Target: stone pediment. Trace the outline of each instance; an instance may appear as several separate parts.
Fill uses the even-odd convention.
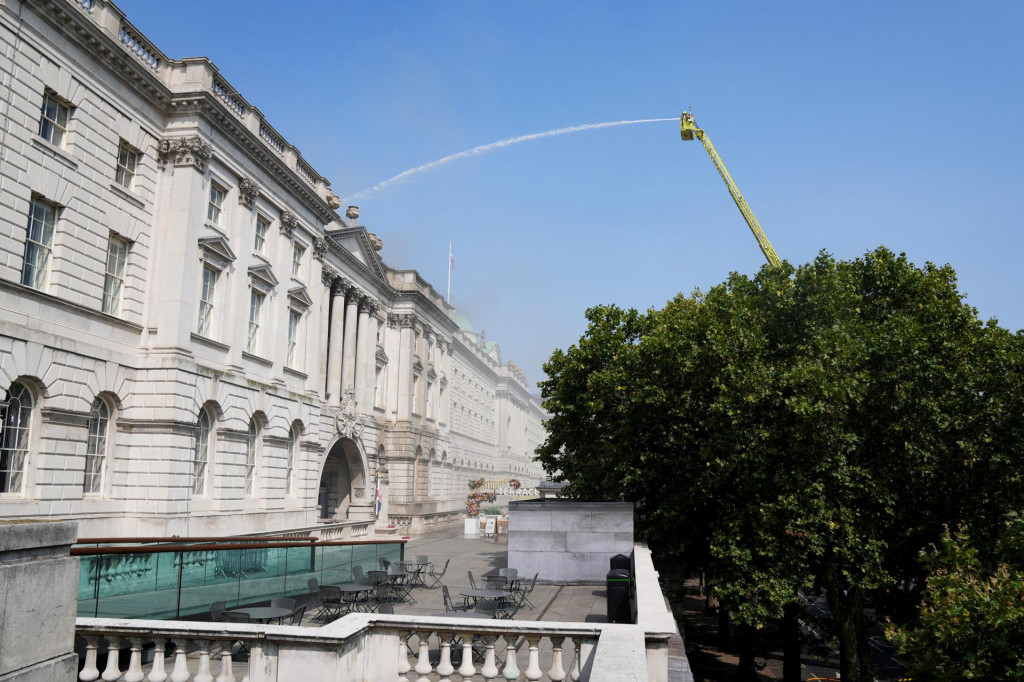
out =
[[[222,267],[236,260],[236,256],[230,246],[226,237],[218,235],[199,239],[198,243],[199,247],[203,252],[205,258],[218,262]]]
[[[273,273],[271,267],[265,263],[258,263],[249,267],[248,272],[251,281],[257,288],[265,292],[272,290],[279,282]]]
[[[336,246],[341,248],[355,260],[367,268],[382,281],[387,281],[385,268],[364,227],[357,226],[333,230],[328,230],[326,234]]]
[[[289,299],[295,303],[305,308],[312,307],[313,301],[304,285],[291,288],[288,292]]]

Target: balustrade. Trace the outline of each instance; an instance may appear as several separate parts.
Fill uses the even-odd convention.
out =
[[[286,677],[301,675],[307,678],[336,677],[339,670],[351,671],[359,679],[395,682],[453,682],[464,680],[514,680],[563,682],[583,679],[581,661],[591,655],[599,644],[602,625],[581,627],[555,623],[499,623],[449,619],[355,614],[324,628],[148,621],[125,621],[79,618],[76,634],[84,643],[84,662],[78,677],[81,682],[214,682],[274,682],[280,662],[302,661],[303,670],[287,672]],[[641,672],[645,665],[641,655],[635,663]],[[589,680],[598,682],[601,677],[590,675]],[[151,662],[143,664],[143,652]]]

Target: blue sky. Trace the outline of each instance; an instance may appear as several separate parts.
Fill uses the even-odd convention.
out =
[[[307,2],[118,0],[130,21],[172,58],[205,55],[346,198],[416,166],[496,140],[575,125],[632,119],[675,117],[687,107],[712,139],[780,256],[798,265],[823,249],[849,259],[883,244],[916,262],[952,263],[970,305],[1014,331],[1024,326],[1024,39],[1024,2],[538,2]],[[699,142],[681,143],[676,121],[601,129],[536,140],[444,165],[358,200],[364,224],[384,240],[382,255],[391,266],[416,269],[444,293],[449,240],[455,245],[452,302],[536,382],[553,348],[572,345],[584,330],[584,309],[601,302],[641,308],[660,307],[675,294],[720,283],[732,271],[756,273],[764,258]]]

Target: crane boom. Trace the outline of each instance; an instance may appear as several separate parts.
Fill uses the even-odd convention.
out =
[[[773,266],[779,266],[781,262],[775,251],[752,211],[743,197],[720,156],[712,143],[703,130],[696,125],[692,114],[687,112],[681,116],[681,136],[684,141],[691,140],[696,137],[700,140],[723,180],[726,184],[731,195],[757,241],[768,262]]]

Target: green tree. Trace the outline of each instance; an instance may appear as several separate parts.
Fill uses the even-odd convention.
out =
[[[886,635],[896,644],[914,679],[926,682],[959,682],[965,680],[1024,680],[1024,539],[1024,522],[1019,514],[1010,514],[1003,540],[997,544],[995,556],[987,560],[973,545],[966,528],[962,527],[955,533],[945,532],[939,543],[922,552],[922,560],[928,572],[927,583],[916,624],[908,627],[888,626]]]
[[[570,482],[569,493],[585,499],[628,499],[637,504],[637,526],[650,541],[713,562],[716,590],[742,623],[757,627],[781,616],[803,587],[824,589],[838,628],[844,679],[870,679],[864,598],[918,576],[917,551],[939,536],[944,523],[970,522],[992,530],[1006,510],[1021,501],[1021,337],[981,321],[959,292],[952,267],[916,266],[882,247],[854,261],[837,261],[826,253],[799,269],[764,267],[754,279],[735,274],[705,294],[681,296],[646,314],[605,306],[588,310],[589,328],[576,346],[552,354],[542,391],[550,418],[548,439],[537,452],[548,471]]]

